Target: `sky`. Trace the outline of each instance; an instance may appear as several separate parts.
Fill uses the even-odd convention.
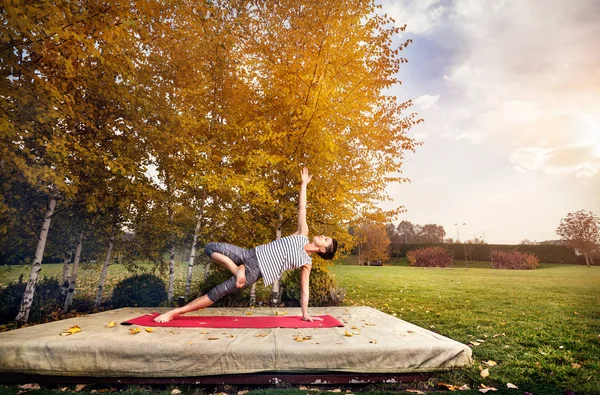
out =
[[[526,239],[535,242],[558,239],[556,228],[568,213],[585,209],[600,214],[600,0],[379,0],[383,12],[395,19],[397,26],[408,25],[396,44],[408,39],[414,40],[402,53],[410,62],[402,65],[399,75],[402,84],[390,90],[400,101],[413,100],[412,108],[425,121],[410,130],[409,135],[424,143],[415,152],[406,154],[402,171],[411,183],[389,185],[388,191],[392,201],[382,204],[383,209],[403,205],[407,211],[398,217],[394,224],[404,220],[417,224],[435,223],[444,227],[447,237],[464,241],[478,237],[492,244],[517,244]]]

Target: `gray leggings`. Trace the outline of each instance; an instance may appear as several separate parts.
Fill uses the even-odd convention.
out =
[[[231,244],[215,242],[210,242],[205,247],[205,254],[210,257],[212,253],[216,252],[224,255],[231,259],[237,266],[244,265],[245,267],[246,283],[243,289],[248,287],[260,279],[263,275],[260,271],[256,254],[254,249],[245,249]],[[236,290],[236,279],[234,275],[231,278],[211,289],[207,295],[213,303]]]

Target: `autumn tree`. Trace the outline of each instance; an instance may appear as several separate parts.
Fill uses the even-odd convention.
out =
[[[414,225],[409,221],[403,220],[398,225],[396,229],[400,239],[401,243],[408,243],[414,241],[415,233]]]
[[[264,215],[264,225],[271,229],[271,239],[288,233],[294,229],[297,201],[297,173],[301,166],[307,166],[316,178],[309,186],[308,220],[312,231],[341,237],[349,245],[345,230],[351,222],[377,211],[376,202],[387,199],[385,188],[389,182],[403,182],[404,178],[390,174],[399,174],[403,150],[413,150],[416,144],[408,135],[409,128],[419,121],[414,114],[404,114],[411,105],[386,94],[387,89],[398,83],[397,73],[406,59],[401,56],[401,51],[408,43],[392,48],[392,40],[400,31],[389,17],[378,15],[374,2],[352,1],[342,3],[332,0],[298,2],[289,0],[280,2],[254,1],[244,11],[242,25],[245,29],[241,44],[240,56],[246,84],[251,87],[255,104],[252,121],[245,126],[248,163],[253,164],[248,169],[251,175],[250,184],[264,186],[267,194],[255,203]]]
[[[390,258],[389,251],[390,240],[383,223],[368,222],[360,225],[355,232],[355,236],[358,241],[358,247],[360,252],[359,259],[359,265],[361,258],[364,259],[367,263],[377,261],[387,262]]]
[[[574,213],[569,213],[566,217],[561,220],[556,232],[568,245],[574,248],[583,254],[588,267],[593,266],[593,258],[589,256],[600,247],[600,219],[597,215],[590,211],[580,210]]]
[[[418,233],[415,238],[415,241],[427,243],[442,243],[446,234],[445,230],[444,230],[443,226],[438,225],[434,224],[427,224],[420,227]]]

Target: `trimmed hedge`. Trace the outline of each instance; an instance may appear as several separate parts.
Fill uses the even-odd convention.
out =
[[[520,252],[533,254],[538,258],[540,262],[549,263],[580,264],[586,264],[582,256],[576,255],[574,249],[563,245],[505,245],[483,244],[470,244],[456,243],[452,244],[440,243],[405,243],[399,244],[397,243],[391,246],[393,257],[406,257],[407,252],[418,248],[429,247],[442,247],[448,250],[454,260],[463,260],[486,261],[490,261],[490,255],[493,250],[505,251],[516,250]]]

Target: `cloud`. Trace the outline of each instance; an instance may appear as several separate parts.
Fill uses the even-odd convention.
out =
[[[442,4],[442,0],[410,0],[408,1],[392,1],[384,2],[386,12],[394,18],[398,24],[407,24],[407,32],[421,34],[431,30],[438,26],[448,11],[446,6]]]
[[[530,171],[535,171],[542,170],[547,174],[552,175],[571,174],[578,178],[593,177],[600,172],[600,157],[596,152],[594,146],[589,145],[587,146],[574,146],[551,149],[540,147],[534,147],[520,148],[514,151],[510,156],[510,160],[517,171],[524,173]]]
[[[537,147],[529,147],[527,148],[521,148],[514,151],[510,156],[510,161],[514,164],[516,169],[521,172],[539,170],[545,166],[550,155],[550,150]]]
[[[434,96],[426,94],[426,95],[419,96],[418,98],[414,100],[414,103],[422,109],[428,109],[435,105],[438,100],[440,96],[441,95],[436,95]]]

